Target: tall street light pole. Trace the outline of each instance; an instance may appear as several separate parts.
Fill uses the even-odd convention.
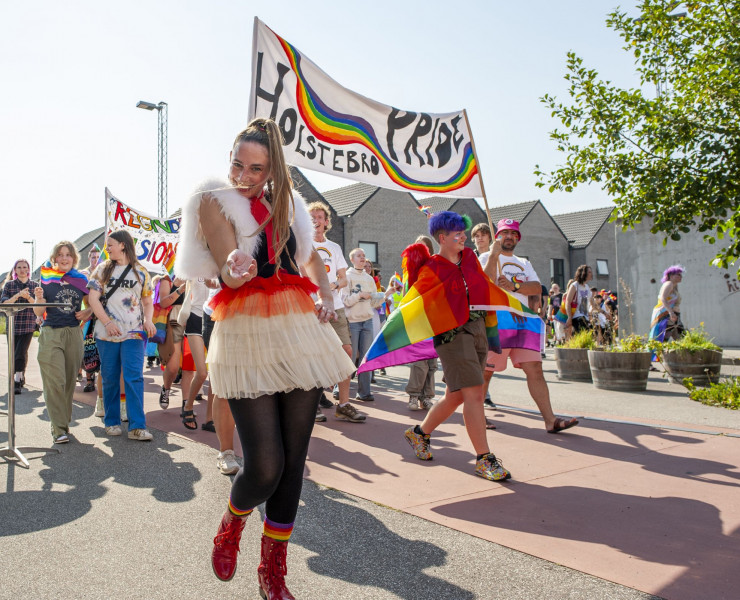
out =
[[[35,240],[25,241],[22,243],[26,244],[30,244],[31,246],[31,261],[29,277],[33,274],[35,265],[35,258],[36,240],[34,239]]]
[[[158,110],[158,217],[162,218],[166,218],[167,214],[167,191],[168,187],[167,178],[167,140],[168,118],[168,105],[164,102],[160,102],[156,104],[144,101],[139,101],[136,106],[149,111]]]

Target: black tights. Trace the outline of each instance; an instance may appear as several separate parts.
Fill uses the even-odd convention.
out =
[[[240,510],[249,510],[266,501],[266,517],[275,522],[285,524],[294,523],[299,502],[308,447],[315,420],[321,389],[305,390],[297,389],[290,392],[262,396],[252,399],[230,399],[229,403],[240,439],[244,456],[244,464],[235,477],[231,492],[231,501],[234,507]]]

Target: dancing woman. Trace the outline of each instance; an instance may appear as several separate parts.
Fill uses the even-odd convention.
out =
[[[663,274],[661,288],[659,292],[657,305],[653,308],[649,338],[662,342],[681,337],[685,330],[681,320],[680,307],[681,298],[678,289],[678,285],[683,279],[684,267],[680,265],[673,265],[666,269]]]
[[[262,598],[293,599],[285,584],[287,546],[297,512],[307,451],[321,390],[349,377],[355,368],[328,322],[335,316],[332,297],[323,262],[312,246],[313,227],[303,200],[291,192],[292,185],[283,154],[281,132],[273,120],[255,119],[237,136],[230,153],[229,182],[211,181],[201,186],[184,207],[175,272],[184,279],[220,277],[223,289],[212,300],[214,326],[208,359],[214,395],[228,399],[244,452],[244,465],[235,476],[228,505],[213,543],[212,564],[215,575],[226,582],[234,576],[240,536],[248,516],[263,501],[266,505],[258,579]],[[319,302],[315,304],[310,294],[318,291]],[[299,275],[302,265],[309,278]]]

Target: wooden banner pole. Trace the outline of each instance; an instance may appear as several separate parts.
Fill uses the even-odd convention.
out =
[[[492,243],[494,238],[495,233],[488,204],[483,180],[482,176],[480,163],[468,117],[466,109],[463,109],[463,113],[470,138],[473,154],[475,158],[477,167],[477,171],[479,179],[483,198],[488,222],[491,233]]]

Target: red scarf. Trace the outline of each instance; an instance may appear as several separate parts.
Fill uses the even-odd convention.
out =
[[[251,213],[260,226],[269,219],[270,219],[264,230],[266,236],[269,264],[276,264],[275,255],[275,249],[273,245],[273,222],[270,218],[270,211],[264,205],[261,200],[264,196],[264,191],[262,191],[259,196],[251,199],[250,204]],[[275,241],[279,243],[279,239]]]

